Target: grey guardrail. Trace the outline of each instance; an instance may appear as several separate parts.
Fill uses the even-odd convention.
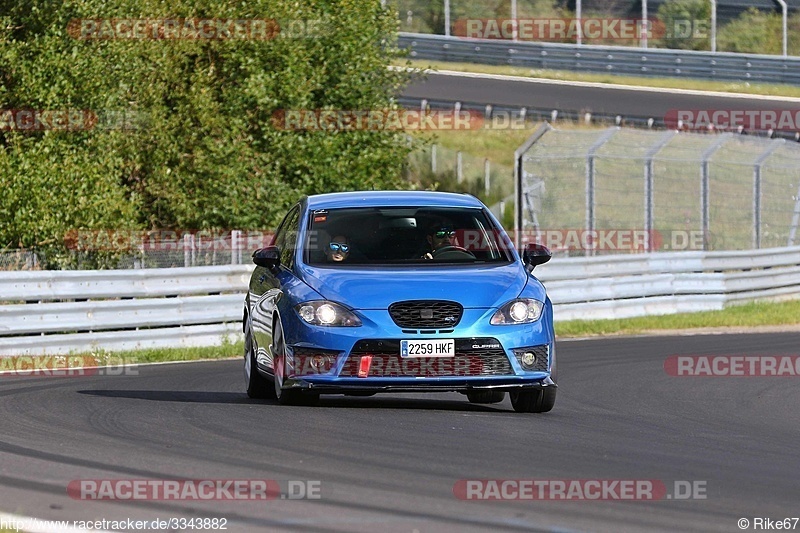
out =
[[[624,75],[651,76],[664,76],[716,80],[800,84],[800,57],[789,57],[749,54],[624,47],[517,41],[474,39],[427,34],[400,33],[399,46],[410,49],[412,58],[443,61],[506,65],[530,68],[609,73]]]
[[[240,339],[244,297],[253,265],[232,265],[225,266],[125,270],[0,272],[0,356],[51,355],[87,352],[99,349],[115,351],[168,347],[211,346]]]
[[[96,350],[128,350],[144,348],[218,345],[225,339],[240,340],[243,303],[252,265],[137,270],[0,272],[0,356],[53,355]],[[746,300],[800,298],[800,246],[749,251],[719,252],[677,252],[554,259],[534,271],[545,284],[555,307],[555,320],[614,318],[714,310]]]

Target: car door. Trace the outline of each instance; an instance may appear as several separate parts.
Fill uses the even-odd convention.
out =
[[[273,335],[272,328],[274,314],[279,300],[282,296],[284,284],[293,277],[292,270],[294,266],[294,254],[297,244],[297,237],[299,229],[300,209],[299,204],[294,206],[284,218],[273,240],[273,245],[278,247],[280,251],[281,263],[277,269],[272,270],[257,265],[251,278],[250,289],[251,315],[257,362],[262,369],[272,372],[273,364],[272,347]]]

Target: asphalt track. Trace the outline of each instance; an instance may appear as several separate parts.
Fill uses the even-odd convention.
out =
[[[508,399],[493,406],[471,405],[459,394],[324,397],[319,407],[286,407],[270,401],[248,401],[243,391],[242,364],[237,360],[140,367],[134,376],[52,377],[0,377],[0,481],[3,512],[49,519],[98,520],[182,517],[226,517],[229,531],[297,530],[302,531],[738,531],[738,518],[769,517],[775,519],[800,515],[800,377],[670,377],[663,365],[669,355],[797,355],[800,334],[766,334],[616,339],[559,343],[560,394],[554,411],[541,415],[513,413]],[[97,502],[69,498],[65,489],[72,479],[273,479],[286,488],[289,480],[321,481],[320,500]],[[705,481],[707,499],[642,501],[463,501],[454,497],[454,484],[465,479],[647,479],[663,481],[671,493],[675,481]]]
[[[404,97],[467,102],[539,109],[601,114],[615,116],[664,118],[670,110],[800,110],[800,101],[795,98],[772,98],[742,97],[717,93],[709,94],[640,88],[612,88],[598,84],[581,84],[536,80],[483,78],[467,74],[460,75],[428,73],[418,76],[402,93]]]

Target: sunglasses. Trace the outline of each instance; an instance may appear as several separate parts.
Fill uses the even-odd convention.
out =
[[[335,242],[331,242],[329,245],[332,252],[337,252],[341,251],[343,253],[348,253],[349,251],[350,246],[347,244],[339,243]]]
[[[456,234],[456,232],[451,230],[441,230],[434,232],[434,236],[439,239],[454,237]]]

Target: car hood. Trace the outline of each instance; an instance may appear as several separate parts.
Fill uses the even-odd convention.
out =
[[[369,267],[359,268],[325,267],[319,268],[305,265],[299,270],[303,281],[326,298],[356,309],[387,309],[389,305],[397,301],[421,299],[443,299],[457,301],[466,308],[488,308],[497,307],[519,295],[525,286],[528,276],[521,264],[515,262],[503,265],[384,268]]]

